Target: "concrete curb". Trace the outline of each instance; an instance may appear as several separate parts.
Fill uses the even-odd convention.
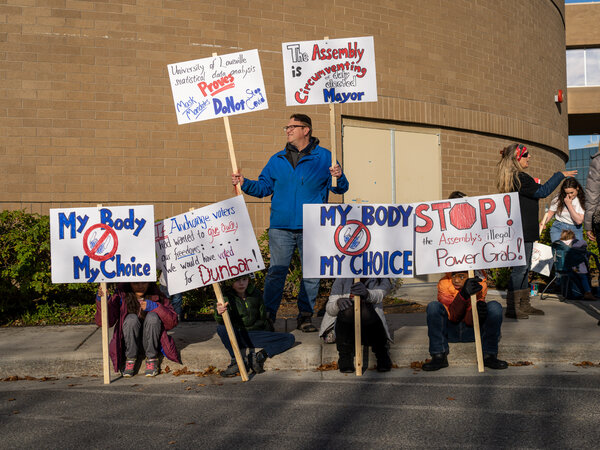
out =
[[[600,302],[579,302],[561,303],[556,298],[543,301],[533,298],[532,303],[546,311],[546,315],[523,320],[504,319],[499,357],[513,363],[529,361],[535,364],[574,363],[585,361],[600,362],[600,328],[597,324],[600,313]],[[54,377],[92,375],[102,376],[101,331],[94,325],[0,328],[0,379],[11,376]],[[216,324],[212,322],[185,322],[171,331],[181,352],[183,366],[164,359],[162,369],[168,366],[173,371],[185,366],[191,371],[202,371],[211,365],[221,369],[229,364],[229,356],[216,335]],[[303,333],[295,329],[295,319],[277,321],[276,331],[291,331],[296,339],[296,345],[286,352],[268,360],[265,365],[266,370],[313,370],[322,364],[327,364],[337,360],[336,346],[323,343],[316,333]],[[429,357],[425,313],[410,314],[388,314],[386,318],[395,339],[390,351],[393,362],[400,367],[409,367],[412,362],[423,361]],[[475,344],[461,344],[450,344],[449,362],[451,366],[476,366]],[[430,302],[431,286],[410,289],[410,299],[425,304]],[[505,303],[502,293],[491,291],[487,298]],[[369,355],[369,367],[375,364],[374,354]],[[321,319],[317,317],[314,322],[318,327]]]

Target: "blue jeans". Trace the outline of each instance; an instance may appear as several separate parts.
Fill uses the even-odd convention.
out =
[[[560,236],[563,230],[570,230],[574,232],[575,238],[581,241],[585,240],[584,239],[583,234],[583,229],[582,225],[573,225],[562,222],[555,220],[552,225],[550,229],[550,237],[552,242],[560,240]]]
[[[449,347],[448,342],[475,342],[474,328],[468,326],[463,322],[458,323],[452,322],[448,319],[447,311],[443,304],[437,301],[433,301],[427,305],[427,319],[429,342],[429,351],[431,355],[443,353],[449,353]],[[487,306],[487,319],[480,326],[483,353],[497,355],[498,351],[498,343],[500,338],[502,319],[502,306],[496,301],[486,302]]]
[[[173,308],[178,316],[182,316],[182,299],[183,301],[182,293],[174,294],[173,296],[169,296],[169,293],[167,287],[163,285],[160,285],[159,288],[162,293],[167,297],[170,297],[171,305],[172,303]]]
[[[291,230],[275,229],[271,228],[268,232],[269,239],[270,261],[270,265],[265,279],[264,294],[264,303],[267,311],[274,321],[282,298],[285,282],[293,254],[295,249],[298,248],[301,261],[303,257],[303,237],[302,230]],[[298,309],[301,314],[312,315],[316,299],[319,289],[320,279],[313,279],[303,278],[301,284],[300,291],[298,297]]]
[[[525,242],[524,247],[526,259],[526,265],[520,266],[513,266],[509,280],[508,286],[507,290],[513,292],[519,290],[529,289],[529,284],[528,280],[529,276],[529,270],[531,266],[531,261],[533,245],[533,242]]]
[[[270,357],[282,353],[293,346],[295,339],[291,333],[263,331],[254,331],[240,330],[236,329],[235,332],[239,348],[263,348]],[[233,360],[234,354],[225,325],[217,325],[217,332],[223,344],[228,351]]]

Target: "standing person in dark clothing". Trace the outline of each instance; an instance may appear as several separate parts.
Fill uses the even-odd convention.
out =
[[[556,172],[545,184],[541,185],[524,171],[528,169],[531,155],[527,148],[523,145],[514,143],[504,148],[501,152],[501,159],[498,164],[497,187],[500,193],[518,192],[523,232],[524,246],[526,257],[526,264],[522,266],[516,266],[512,268],[507,293],[507,306],[505,316],[509,318],[526,319],[530,315],[543,315],[544,311],[532,307],[530,302],[529,275],[533,245],[534,241],[539,240],[539,199],[548,197],[558,186],[565,177],[571,177],[576,175],[577,171],[568,171]]]
[[[349,184],[339,164],[331,166],[332,159],[330,151],[320,146],[317,138],[312,136],[312,122],[309,116],[293,113],[287,125],[283,127],[287,137],[286,148],[271,157],[259,176],[258,180],[245,179],[240,173],[232,174],[232,185],[240,185],[243,192],[254,197],[272,196],[269,235],[270,264],[265,281],[264,300],[270,320],[274,322],[281,300],[286,278],[294,251],[298,249],[302,260],[303,250],[303,205],[327,203],[329,193],[342,194],[348,190]],[[298,296],[298,311],[297,328],[305,332],[313,332],[317,331],[312,322],[313,311],[321,280],[303,278]],[[332,177],[337,178],[337,187],[332,186]]]

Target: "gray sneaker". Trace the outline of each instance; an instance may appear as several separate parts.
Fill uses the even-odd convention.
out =
[[[146,362],[145,376],[148,377],[155,377],[159,372],[159,363],[157,358],[152,358],[154,359],[147,359]]]
[[[122,376],[126,378],[132,377],[134,374],[135,370],[135,366],[136,360],[134,359],[128,359],[126,361],[124,370],[122,372]]]
[[[255,354],[253,358],[251,360],[251,366],[254,373],[259,374],[265,372],[264,365],[265,362],[268,357],[267,353],[263,348],[262,350]]]
[[[238,375],[239,373],[239,369],[237,363],[235,359],[232,359],[230,365],[224,370],[220,372],[221,377],[234,377]]]

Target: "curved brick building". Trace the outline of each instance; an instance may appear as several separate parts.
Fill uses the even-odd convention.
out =
[[[282,148],[286,140],[281,128],[295,109],[285,106],[281,42],[373,35],[376,55],[378,103],[336,105],[337,154],[349,176],[352,190],[333,201],[383,203],[437,199],[457,189],[476,195],[495,192],[494,176],[500,148],[513,141],[523,142],[533,151],[530,174],[545,179],[567,161],[567,105],[553,102],[558,89],[566,90],[564,6],[563,1],[477,0],[393,2],[386,1],[358,2],[304,0],[300,2],[244,1],[181,1],[127,0],[108,2],[49,0],[42,2],[10,2],[0,5],[0,133],[1,207],[47,213],[49,207],[154,203],[157,220],[232,196],[227,140],[222,120],[215,120],[177,126],[166,64],[256,48],[259,52],[269,105],[268,111],[233,116],[230,121],[238,163],[245,175],[254,179],[271,154]],[[327,148],[331,144],[328,105],[303,107],[299,112],[312,115],[315,134]],[[257,232],[268,226],[268,200],[246,198]]]

